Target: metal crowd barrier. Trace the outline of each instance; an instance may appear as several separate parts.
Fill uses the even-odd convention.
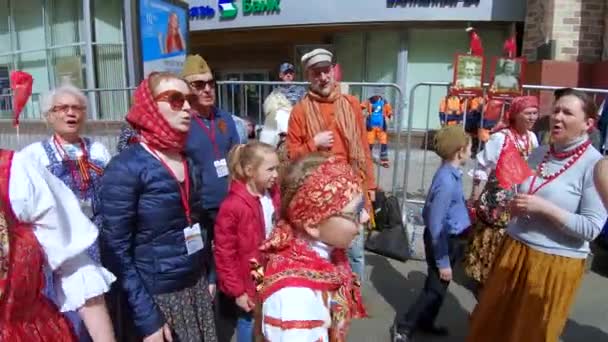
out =
[[[394,138],[389,143],[389,159],[390,167],[386,168],[376,165],[376,178],[379,185],[386,190],[402,196],[399,186],[401,182],[400,175],[404,174],[400,168],[402,159],[401,146],[404,132],[402,125],[405,111],[404,92],[397,84],[391,83],[359,82],[341,82],[348,87],[349,93],[355,96],[362,102],[374,95],[382,95],[393,106],[393,120],[389,125],[388,130]],[[264,122],[263,103],[266,98],[276,87],[288,85],[308,86],[308,82],[294,82],[290,83],[267,81],[218,81],[217,86],[218,103],[220,107],[241,117],[248,119],[257,125],[262,125]],[[374,159],[378,165],[378,159]]]
[[[438,124],[432,124],[431,118],[435,116],[438,122],[439,98],[446,95],[451,84],[447,82],[424,82],[414,85],[409,92],[409,102],[406,129],[405,171],[402,184],[398,189],[404,193],[403,206],[407,202],[419,204],[423,202],[434,171],[441,163],[439,157],[429,151],[430,140],[432,131],[440,128]],[[553,92],[565,87],[534,85],[523,85],[524,95],[538,95],[541,99],[553,98]],[[608,89],[580,88],[574,88],[592,95],[597,103],[608,94]],[[413,138],[415,134],[422,135],[423,145],[419,147],[413,145]],[[414,128],[414,118],[420,118],[422,114],[426,126]],[[465,188],[469,188],[471,183],[470,177],[464,177]],[[484,97],[490,84],[484,84]],[[483,124],[485,114],[482,110],[481,119],[481,124]],[[466,112],[464,112],[462,122],[463,126],[466,120]]]

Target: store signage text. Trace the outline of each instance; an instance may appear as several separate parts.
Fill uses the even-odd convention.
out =
[[[214,17],[215,15],[215,9],[214,9],[210,6],[199,6],[195,7],[190,7],[189,12],[189,18],[192,20],[198,19],[199,20],[206,19],[210,19]]]
[[[464,6],[475,6],[479,5],[480,0],[387,0],[387,8],[408,7],[453,7],[462,2]]]
[[[236,0],[218,0],[218,11],[220,20],[231,20],[236,18],[240,7],[242,10],[243,15],[268,15],[280,13],[280,0],[243,0],[238,6]],[[212,6],[195,6],[189,8],[189,16],[191,20],[197,20],[210,19],[215,17],[216,11]]]
[[[255,14],[259,15],[264,14],[271,14],[280,13],[280,0],[243,0],[243,11],[244,15],[248,15]]]

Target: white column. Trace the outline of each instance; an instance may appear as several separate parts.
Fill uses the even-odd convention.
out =
[[[92,32],[93,28],[93,24],[91,18],[92,9],[90,0],[83,0],[83,23],[85,43],[85,70],[86,80],[85,78],[86,89],[91,90],[96,88],[95,75],[94,55],[93,48],[93,41],[92,43],[93,36]],[[97,94],[93,91],[88,91],[87,93],[89,101],[89,112],[93,120],[99,119],[97,98]]]

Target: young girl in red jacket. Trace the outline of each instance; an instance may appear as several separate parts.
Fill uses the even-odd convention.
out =
[[[229,154],[228,166],[232,180],[228,194],[220,207],[215,226],[214,254],[220,290],[229,297],[234,298],[238,310],[237,327],[237,342],[251,342],[253,337],[253,312],[256,294],[255,284],[250,274],[250,259],[260,260],[261,254],[258,249],[262,243],[270,234],[279,211],[280,203],[279,191],[277,182],[279,161],[273,146],[264,143],[253,141],[245,145],[236,145]]]

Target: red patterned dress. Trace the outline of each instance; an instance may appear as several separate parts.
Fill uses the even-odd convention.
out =
[[[43,264],[45,260],[43,251],[32,229],[32,225],[18,221],[13,212],[8,195],[11,164],[13,155],[12,151],[0,150],[0,241],[2,252],[0,252],[0,285],[0,341],[20,342],[51,341],[76,341],[75,337],[68,322],[58,310],[56,306],[43,296],[42,291],[44,284]],[[10,247],[3,245],[7,242]]]

